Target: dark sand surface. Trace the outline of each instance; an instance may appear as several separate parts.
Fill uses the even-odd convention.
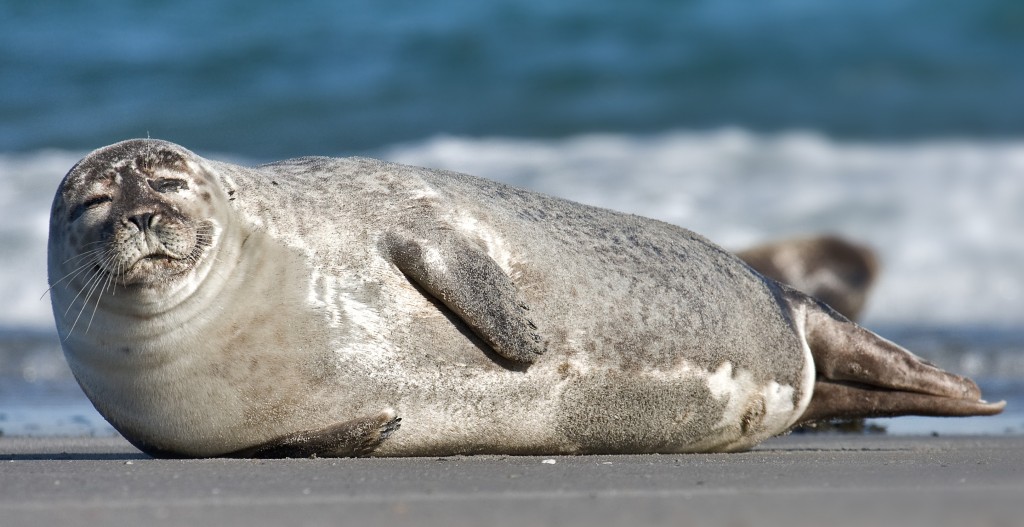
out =
[[[734,454],[531,457],[490,456],[398,459],[152,460],[117,438],[0,438],[0,526],[102,525],[106,526],[207,525],[282,526],[331,525],[506,526],[541,525],[592,526],[619,525],[821,525],[825,527],[883,525],[1024,525],[1024,436],[965,437],[789,436],[769,441],[751,452]]]

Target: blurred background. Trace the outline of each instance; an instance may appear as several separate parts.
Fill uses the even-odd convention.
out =
[[[1024,4],[1018,0],[789,0],[754,2],[731,0],[647,1],[580,0],[410,1],[247,1],[5,0],[0,4],[0,323],[0,434],[111,433],[78,390],[61,358],[46,294],[45,255],[49,203],[62,175],[89,150],[130,137],[169,139],[208,157],[252,164],[301,155],[367,155],[426,166],[454,169],[593,204],[655,217],[696,230],[732,250],[799,235],[830,232],[873,247],[881,260],[881,274],[864,314],[864,323],[950,369],[978,377],[990,399],[1008,398],[1011,408],[999,419],[885,421],[893,433],[1024,433],[1024,85]]]

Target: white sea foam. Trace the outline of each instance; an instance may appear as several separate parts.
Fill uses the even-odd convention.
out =
[[[50,329],[54,326],[48,297],[43,294],[47,291],[46,266],[46,249],[50,208],[54,193],[61,178],[81,157],[80,153],[46,150],[27,154],[0,154],[0,229],[0,296],[3,300],[0,309],[0,328]]]
[[[651,136],[591,135],[555,140],[483,139],[440,137],[375,152],[377,156],[401,162],[457,170],[596,205],[637,213],[686,226],[731,249],[773,239],[810,233],[832,232],[869,244],[878,250],[884,263],[882,278],[869,303],[867,323],[920,324],[1024,324],[1024,141],[939,140],[878,143],[835,141],[813,133],[758,135],[738,130],[694,133],[674,132]],[[39,297],[46,290],[45,257],[49,205],[59,180],[83,153],[42,151],[28,154],[0,154],[0,291],[5,303],[0,313],[0,328],[52,328],[48,299]]]

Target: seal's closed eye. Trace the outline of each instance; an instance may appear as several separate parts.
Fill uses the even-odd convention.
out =
[[[163,178],[149,181],[149,184],[153,190],[163,193],[177,192],[183,190],[187,190],[188,186],[187,182],[181,179],[173,178]]]
[[[84,214],[86,210],[93,208],[108,202],[112,202],[112,197],[105,195],[101,195],[90,198],[74,209],[71,216],[71,221],[75,221]]]

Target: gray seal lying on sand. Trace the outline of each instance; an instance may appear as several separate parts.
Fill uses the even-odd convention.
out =
[[[134,445],[153,456],[301,456],[694,452],[742,450],[805,421],[834,417],[907,414],[966,415],[999,413],[1004,403],[986,404],[974,382],[931,366],[803,294],[761,276],[733,255],[688,230],[661,222],[566,201],[469,176],[366,159],[303,158],[248,168],[201,158],[180,146],[156,140],[130,140],[94,151],[72,168],[59,187],[52,208],[48,268],[56,323],[69,365],[94,406]]]

